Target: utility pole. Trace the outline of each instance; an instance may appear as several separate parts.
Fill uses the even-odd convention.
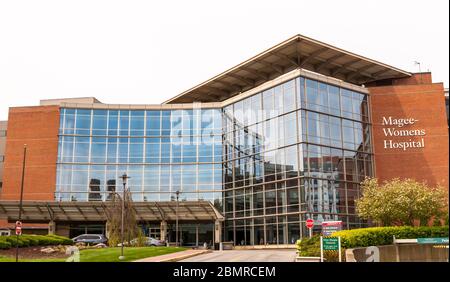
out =
[[[22,213],[23,201],[24,178],[25,172],[26,154],[27,150],[27,146],[28,145],[24,144],[23,155],[22,171],[21,186],[20,198],[19,207],[19,211],[18,222],[21,222]],[[19,234],[16,230],[16,262],[18,262],[19,250]]]

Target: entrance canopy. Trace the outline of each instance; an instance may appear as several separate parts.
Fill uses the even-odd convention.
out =
[[[32,201],[24,201],[22,211],[22,221],[33,223],[47,223],[51,221],[60,222],[68,222],[81,221],[86,222],[105,221],[107,220],[105,211],[111,203],[105,202],[54,202]],[[142,221],[175,221],[177,217],[177,201],[170,201],[168,202],[134,202],[133,207],[136,213],[137,220]],[[223,215],[208,201],[180,201],[178,204],[178,219],[184,221],[210,221],[223,220]],[[11,222],[18,220],[19,208],[19,201],[0,201],[0,219],[5,219]]]

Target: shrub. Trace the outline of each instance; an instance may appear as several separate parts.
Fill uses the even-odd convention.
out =
[[[342,247],[347,248],[363,247],[379,245],[388,245],[393,243],[393,235],[398,239],[430,238],[431,237],[448,237],[448,226],[438,227],[416,227],[405,226],[401,227],[378,227],[347,230],[339,231],[332,234],[336,237],[341,237],[341,241]]]
[[[1,237],[0,239],[0,249],[9,249],[11,246],[11,244],[5,240],[1,240]]]
[[[314,235],[313,237],[309,238],[305,238],[301,239],[296,242],[298,253],[299,251],[299,256],[307,256],[320,257],[320,235]],[[335,261],[339,261],[339,256],[337,251],[324,251],[324,257],[325,261],[330,261],[334,262]],[[342,258],[344,255],[344,251],[342,248],[341,252]]]
[[[19,236],[18,247],[37,246],[60,245],[72,245],[73,241],[66,237],[55,235],[24,235]],[[16,246],[17,242],[16,235],[10,236],[4,236],[0,237],[0,249],[5,249]]]
[[[387,245],[393,244],[393,235],[398,239],[428,238],[439,237],[449,237],[449,226],[435,227],[417,227],[403,226],[401,227],[377,227],[346,230],[339,231],[332,234],[333,237],[341,237],[341,246],[343,249],[360,247]],[[316,235],[311,238],[304,238],[297,241],[297,247],[300,256],[320,256],[320,235]],[[338,259],[336,252],[332,252],[324,251],[324,258],[328,261],[335,261]],[[341,253],[344,254],[344,249]]]

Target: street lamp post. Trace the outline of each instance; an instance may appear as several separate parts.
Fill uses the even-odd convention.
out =
[[[18,222],[21,222],[22,213],[23,199],[24,180],[25,172],[26,154],[27,150],[27,146],[28,145],[24,144],[23,157],[22,170],[21,187],[20,198],[19,207],[19,211]],[[18,262],[19,250],[19,234],[16,230],[16,256],[15,258],[16,262]],[[17,230],[17,222],[16,224],[16,228]]]
[[[124,254],[124,217],[125,201],[125,197],[126,185],[127,179],[131,178],[125,173],[121,176],[123,183],[123,189],[121,211],[121,256],[119,256],[119,260],[121,260],[125,259]]]
[[[177,200],[176,209],[176,245],[178,248],[179,244],[179,240],[178,227],[178,215],[179,199],[179,195],[180,193],[178,189],[175,193],[176,193],[176,202]]]

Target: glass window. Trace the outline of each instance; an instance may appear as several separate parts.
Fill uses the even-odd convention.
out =
[[[161,138],[161,163],[169,163],[170,161],[170,153],[171,151],[170,138]]]
[[[146,115],[146,135],[149,136],[160,136],[161,134],[161,112],[159,111],[147,111]]]
[[[183,162],[196,162],[197,160],[196,155],[197,157],[197,147],[195,143],[190,143],[186,144],[183,144],[183,149],[182,147],[183,153]]]
[[[129,136],[129,123],[130,119],[129,116],[130,112],[127,110],[122,110],[120,111],[119,122],[119,135],[122,136]]]
[[[77,137],[76,136],[75,141],[74,161],[75,162],[88,162],[89,160],[89,154],[90,138],[88,137]]]
[[[93,115],[92,134],[95,135],[106,135],[107,125],[107,111],[105,110],[93,110]]]
[[[302,77],[298,78],[297,79],[297,108],[303,108],[306,106],[305,87],[305,79]]]
[[[108,116],[108,135],[113,136],[119,135],[118,134],[118,111],[116,110],[110,110]]]
[[[171,147],[171,153],[172,153],[171,157],[171,161],[175,163],[179,163],[181,162],[182,152],[181,148],[182,148],[181,144],[178,142],[172,142]]]
[[[274,102],[274,116],[277,116],[282,114],[283,112],[283,92],[282,85],[278,85],[273,88]]]
[[[107,143],[108,141],[107,150],[107,162],[109,163],[113,163],[117,162],[117,148],[118,142],[117,138],[108,138]]]
[[[297,147],[295,144],[294,146],[286,147],[285,149],[285,153],[286,177],[289,178],[296,177],[298,174],[298,161],[297,159],[298,155],[297,151]]]
[[[143,162],[143,152],[144,146],[143,148],[144,139],[142,138],[130,138],[129,155],[129,162],[132,163],[139,163]]]
[[[171,111],[162,111],[161,114],[161,135],[165,136],[169,136],[171,132]]]
[[[313,80],[307,79],[306,80],[306,92],[307,102],[308,108],[315,110],[320,110],[318,106],[320,102],[319,101],[318,86],[318,82]]]
[[[96,163],[101,163],[105,162],[106,158],[106,138],[102,137],[94,137],[92,138],[91,155],[91,162]]]
[[[84,135],[89,135],[90,133],[91,119],[91,110],[79,109],[77,109],[76,114],[76,122],[75,127],[76,125],[76,130],[75,134]]]
[[[274,90],[270,89],[263,92],[263,119],[265,119],[270,118],[275,116],[274,109],[274,98],[273,91]]]
[[[127,163],[128,161],[128,152],[129,142],[129,138],[118,138],[119,142],[118,147],[118,162],[123,163]]]
[[[342,147],[341,128],[341,119],[339,118],[329,116],[330,124],[330,131],[331,145],[337,147]]]
[[[329,85],[328,86],[328,102],[329,110],[330,114],[336,115],[340,115],[340,101],[339,88],[335,86]]]
[[[324,83],[319,83],[318,102],[318,109],[322,112],[328,113],[328,85]]]
[[[160,161],[160,138],[147,138],[146,141],[146,146],[145,151],[146,157],[145,162],[150,163],[159,163]]]
[[[295,113],[291,113],[284,116],[284,136],[285,140],[284,145],[288,145],[293,144],[297,142],[297,134],[296,113],[294,112]]]
[[[74,134],[75,122],[75,111],[72,109],[66,109],[65,113],[64,114],[64,134]]]
[[[295,109],[296,105],[295,98],[295,85],[294,80],[290,81],[289,81],[284,84],[283,85],[283,95],[284,113],[289,112]]]
[[[341,89],[341,100],[342,116],[348,118],[353,118],[353,113],[352,115],[353,108],[352,104],[353,106],[352,92],[349,90],[345,89]]]
[[[73,161],[74,137],[70,136],[63,136],[62,139],[62,161],[65,162],[71,162]]]
[[[130,130],[130,135],[133,136],[144,136],[144,111],[131,111]]]

